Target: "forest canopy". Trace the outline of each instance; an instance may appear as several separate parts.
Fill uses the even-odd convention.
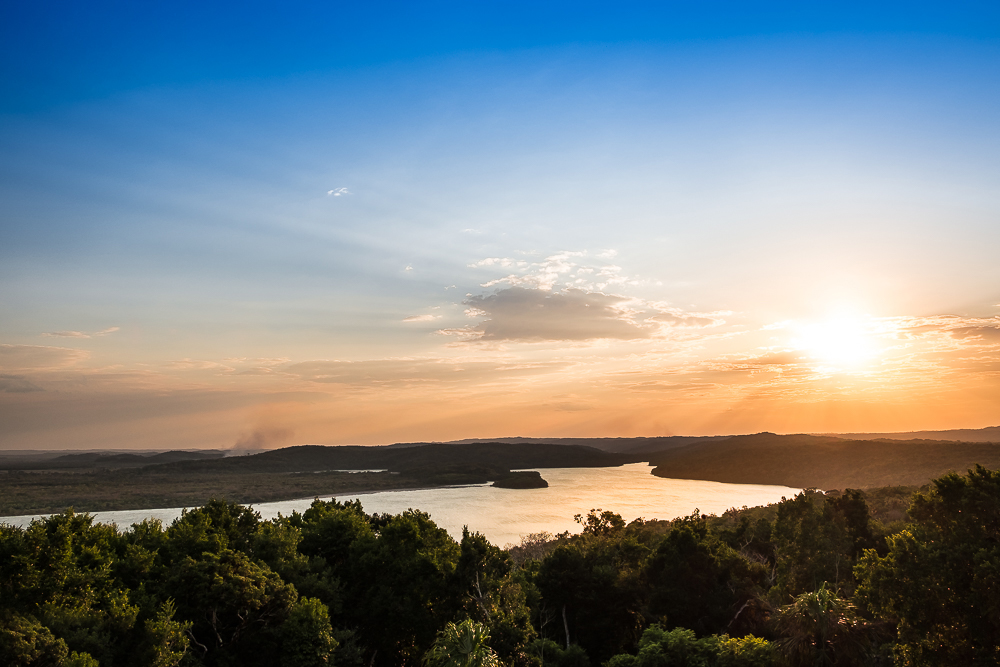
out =
[[[122,531],[70,510],[21,527],[0,526],[0,663],[7,665],[95,667],[394,665],[530,665],[637,667],[657,665],[887,665],[996,664],[1000,657],[1000,574],[1000,473],[977,466],[966,475],[948,474],[921,490],[896,488],[825,494],[811,490],[767,507],[733,509],[718,517],[693,513],[670,522],[625,520],[611,510],[597,509],[579,517],[580,535],[531,535],[503,550],[468,528],[458,542],[418,509],[396,515],[366,514],[359,502],[315,501],[307,511],[266,521],[250,508],[218,499],[185,513],[168,527],[150,519]]]

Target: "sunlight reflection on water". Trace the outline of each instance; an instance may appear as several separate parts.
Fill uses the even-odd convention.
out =
[[[696,508],[705,513],[720,514],[731,507],[754,506],[779,501],[782,496],[791,497],[799,490],[781,486],[733,484],[694,480],[657,478],[650,474],[651,468],[642,462],[613,468],[568,468],[538,469],[550,487],[542,489],[502,489],[484,485],[337,495],[338,500],[360,499],[366,512],[396,514],[411,508],[423,510],[454,537],[460,540],[463,526],[482,533],[493,543],[502,546],[519,541],[521,535],[546,531],[556,534],[563,531],[578,532],[580,527],[572,517],[596,508],[614,511],[628,521],[638,517],[649,519],[669,519],[689,514]],[[96,520],[125,527],[147,518],[158,518],[166,524],[180,516],[181,508],[96,512]],[[264,519],[303,511],[313,502],[311,498],[253,505]],[[38,515],[0,518],[0,522],[23,526]]]

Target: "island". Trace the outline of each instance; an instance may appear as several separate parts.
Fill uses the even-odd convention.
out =
[[[518,471],[511,472],[495,480],[491,485],[493,487],[513,489],[524,489],[547,488],[548,484],[538,471]]]

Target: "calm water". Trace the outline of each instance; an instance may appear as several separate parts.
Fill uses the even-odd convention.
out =
[[[338,500],[359,499],[367,513],[399,513],[409,508],[427,511],[437,524],[459,539],[464,525],[485,535],[491,542],[500,546],[519,542],[520,536],[545,531],[552,533],[579,531],[580,526],[573,521],[573,516],[597,508],[615,511],[628,521],[638,517],[649,519],[669,519],[689,514],[697,507],[701,512],[719,514],[732,507],[761,505],[792,496],[799,490],[780,486],[732,484],[652,477],[649,465],[639,463],[613,468],[563,468],[538,470],[549,483],[549,488],[520,490],[494,488],[486,485],[339,495]],[[168,524],[180,515],[181,508],[106,512],[94,513],[97,520],[125,527],[147,518],[158,518]],[[259,504],[253,507],[266,519],[305,510],[312,503],[312,498]],[[0,517],[1,522],[25,527],[36,516]]]

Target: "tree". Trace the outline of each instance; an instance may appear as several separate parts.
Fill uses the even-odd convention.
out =
[[[853,605],[848,601],[838,597],[833,590],[828,590],[825,581],[815,592],[799,594],[792,603],[780,609],[776,618],[776,625],[783,638],[779,645],[791,664],[806,667],[814,665],[818,667],[842,665],[848,666],[857,665],[865,653],[866,644],[863,640],[863,629]]]
[[[196,559],[205,552],[218,553],[225,549],[241,552],[249,556],[253,556],[253,542],[261,524],[260,514],[248,507],[218,499],[212,499],[204,506],[190,510],[184,510],[181,516],[167,529],[166,541],[163,547],[171,560],[176,561],[188,556]]]
[[[146,639],[142,648],[144,655],[144,663],[150,667],[176,667],[187,653],[190,641],[188,634],[192,625],[191,621],[185,622],[174,621],[175,606],[172,600],[168,600],[160,605],[155,616],[145,622]]]
[[[584,526],[583,533],[600,536],[606,536],[611,535],[625,528],[625,522],[619,514],[598,508],[596,509],[591,509],[585,517],[579,514],[574,516],[574,520],[578,523]]]
[[[867,504],[862,493],[856,490],[849,489],[840,497],[824,497],[815,492],[804,492],[779,505],[773,531],[777,565],[777,587],[771,597],[777,603],[787,603],[793,596],[817,590],[823,582],[828,582],[834,589],[849,596],[856,586],[852,568],[864,550],[876,546]],[[821,504],[817,507],[816,498],[822,498]]]
[[[205,552],[198,560],[187,557],[172,566],[162,585],[163,595],[176,598],[177,614],[182,620],[192,622],[189,632],[192,650],[207,662],[230,661],[241,655],[253,655],[261,659],[261,643],[268,637],[267,630],[273,630],[284,621],[297,597],[294,587],[282,581],[278,575],[262,564],[253,562],[242,552],[223,549],[217,553]]]
[[[281,626],[279,632],[282,646],[281,659],[281,667],[322,667],[333,664],[333,655],[338,643],[334,637],[327,608],[316,598],[302,598],[292,608],[287,619]]]
[[[1000,472],[977,466],[965,475],[951,473],[935,480],[929,492],[915,495],[909,513],[912,523],[910,528],[888,538],[888,553],[882,557],[874,550],[867,550],[855,569],[860,582],[858,596],[877,617],[898,624],[898,636],[893,649],[898,665],[994,665],[1000,663]]]
[[[424,656],[423,663],[426,667],[502,667],[499,658],[488,645],[489,631],[485,625],[469,619],[456,624],[449,622],[439,634],[432,647]]]
[[[538,614],[545,638],[558,639],[569,651],[574,644],[579,644],[592,659],[603,661],[637,642],[644,623],[642,612],[646,599],[646,587],[642,580],[643,566],[650,554],[650,549],[620,527],[586,533],[558,547],[542,560],[533,579],[542,597]],[[593,514],[597,527],[604,525],[599,515]]]
[[[761,592],[761,584],[767,576],[767,566],[751,562],[727,545],[709,535],[705,519],[696,510],[692,515],[678,520],[648,561],[645,574],[650,590],[649,611],[670,626],[679,626],[691,629],[700,634],[723,632],[739,617],[746,605],[754,600]]]
[[[699,639],[691,629],[681,628],[667,631],[659,627],[653,627],[646,630],[639,642],[637,655],[620,654],[613,657],[605,664],[610,667],[772,667],[776,661],[776,653],[774,645],[766,640],[751,636],[740,638],[731,638],[726,635],[712,635]]]
[[[485,624],[492,638],[491,645],[505,664],[516,665],[526,662],[524,647],[536,636],[530,621],[531,616],[521,584],[512,574],[511,559],[507,553],[493,545],[480,533],[471,533],[465,527],[460,545],[460,554],[455,574],[457,590],[464,589],[463,612]]]
[[[358,625],[360,640],[376,654],[375,662],[396,665],[417,663],[433,643],[438,629],[454,618],[465,592],[456,582],[455,573],[460,554],[460,546],[424,512],[409,510],[387,520],[376,533],[361,536],[350,545],[351,576],[344,581],[345,611],[350,611],[351,625]]]
[[[0,618],[0,664],[11,665],[21,665],[25,667],[59,667],[65,660],[69,652],[65,642],[55,637],[50,630],[31,617],[8,614]]]

